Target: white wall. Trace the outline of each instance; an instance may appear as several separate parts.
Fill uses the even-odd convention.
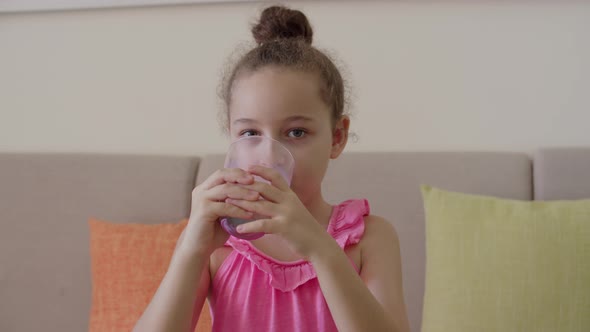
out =
[[[360,1],[294,3],[296,7],[304,9],[314,26],[317,46],[334,50],[347,66],[355,94],[353,129],[360,137],[359,142],[349,145],[349,150],[504,150],[531,151],[542,146],[590,146],[590,3],[557,1],[524,1],[432,1],[407,2],[395,1],[366,2]],[[216,121],[219,104],[216,93],[223,62],[239,42],[250,40],[248,29],[262,5],[238,4],[181,6],[0,15],[0,151],[198,154],[223,151],[226,145]]]

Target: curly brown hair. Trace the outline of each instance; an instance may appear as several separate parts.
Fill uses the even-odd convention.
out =
[[[291,9],[281,6],[272,6],[263,10],[259,21],[253,25],[251,31],[257,45],[246,53],[232,66],[225,76],[222,84],[221,95],[225,105],[225,119],[226,129],[229,122],[229,107],[231,100],[234,83],[240,75],[253,72],[264,67],[271,65],[309,72],[317,73],[321,81],[321,97],[331,110],[332,125],[344,114],[346,100],[345,95],[345,85],[341,73],[330,57],[323,52],[312,46],[313,30],[306,16],[301,11]]]

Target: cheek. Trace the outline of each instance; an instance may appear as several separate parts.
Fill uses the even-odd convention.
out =
[[[328,132],[320,131],[322,132],[316,132],[310,140],[299,144],[295,144],[289,148],[295,160],[295,165],[293,181],[293,185],[300,187],[315,187],[320,185],[330,159],[331,149],[331,137]]]
[[[314,187],[320,185],[326,170],[329,160],[329,156],[330,150],[323,147],[316,147],[313,151],[311,150],[300,151],[294,152],[295,166],[293,178],[293,185],[300,187]]]

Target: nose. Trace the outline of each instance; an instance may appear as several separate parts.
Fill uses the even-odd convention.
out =
[[[254,152],[257,157],[257,163],[262,166],[271,168],[275,168],[288,163],[288,157],[291,155],[287,148],[279,141],[269,136],[260,136],[259,141],[256,145],[256,151]]]
[[[275,146],[276,142],[272,137],[265,137],[261,139],[258,145],[257,150],[258,150],[257,154],[259,157],[258,163],[262,166],[272,168],[277,164],[276,156],[277,157],[275,150]]]

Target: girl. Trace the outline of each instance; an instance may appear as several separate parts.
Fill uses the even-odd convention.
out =
[[[330,160],[338,157],[346,146],[350,119],[344,113],[344,88],[340,73],[328,57],[312,45],[312,30],[305,15],[299,11],[275,6],[263,10],[259,23],[251,29],[257,45],[237,62],[224,83],[227,129],[232,140],[251,135],[265,135],[283,143],[295,157],[295,168],[291,187],[275,170],[259,166],[246,170],[222,168],[194,189],[189,223],[180,238],[166,274],[151,302],[136,325],[135,331],[192,331],[207,296],[210,304],[214,331],[409,331],[402,289],[399,241],[390,222],[370,214],[367,200],[349,200],[333,207],[322,198],[321,183]],[[252,242],[229,236],[220,226],[219,218],[225,216],[247,219],[256,214],[269,217],[242,225],[237,230],[242,233],[265,232],[265,236]],[[260,176],[271,183],[255,182],[254,176]]]

